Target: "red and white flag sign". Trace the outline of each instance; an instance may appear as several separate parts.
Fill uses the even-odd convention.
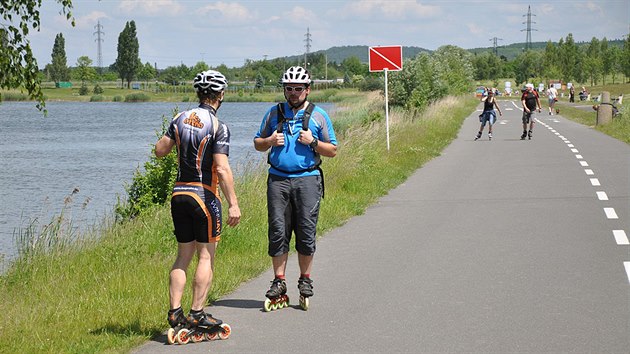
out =
[[[398,71],[402,70],[402,46],[379,46],[377,47],[369,47],[369,71],[371,72],[387,70],[392,71]]]

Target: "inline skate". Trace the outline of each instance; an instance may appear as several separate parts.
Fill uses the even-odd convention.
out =
[[[178,331],[176,335],[176,340],[178,344],[187,344],[192,340],[195,344],[204,340],[214,340],[218,338],[223,340],[229,338],[231,331],[231,327],[219,319],[213,318],[211,314],[205,313],[204,311],[196,312],[191,311],[186,319],[186,326]]]
[[[300,306],[304,311],[308,310],[309,306],[309,298],[314,295],[313,291],[312,280],[307,277],[300,277],[298,281],[298,287],[300,294]]]
[[[532,130],[529,130],[528,133],[528,139],[531,140],[532,136]]]
[[[290,306],[289,305],[289,298],[286,294],[287,291],[286,282],[284,279],[276,278],[271,282],[271,288],[267,291],[265,296],[267,297],[264,304],[264,311],[268,312]]]
[[[176,337],[178,332],[186,326],[187,321],[185,316],[181,307],[169,310],[167,319],[169,323],[170,327],[167,332],[167,340],[168,344],[172,344],[176,343]]]
[[[525,140],[525,139],[527,136],[527,131],[523,131],[523,132],[520,138],[521,140]]]

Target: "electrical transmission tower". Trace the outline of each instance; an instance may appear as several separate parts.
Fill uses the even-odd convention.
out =
[[[502,41],[503,39],[495,37],[494,37],[489,41],[493,41],[493,51],[494,55],[498,56],[498,48],[497,41],[501,40]]]
[[[531,8],[532,7],[528,6],[528,12],[525,16],[524,14],[523,17],[527,17],[527,21],[522,23],[527,25],[527,28],[520,31],[525,31],[527,32],[526,36],[526,40],[525,49],[526,51],[532,48],[531,31],[537,31],[536,29],[532,29],[531,27],[532,23],[537,23],[531,21],[531,17],[537,15],[531,14]]]
[[[102,30],[103,26],[101,25],[99,20],[94,28],[97,30],[93,34],[97,34],[97,39],[95,40],[97,43],[97,65],[99,73],[103,74],[102,73],[103,62],[102,57],[102,48],[101,43],[104,41],[101,36],[105,34]]]
[[[310,51],[311,45],[311,36],[308,26],[307,28],[307,32],[305,35],[306,39],[304,40],[306,44],[305,45],[304,63],[304,67],[306,70],[307,66],[307,57]]]

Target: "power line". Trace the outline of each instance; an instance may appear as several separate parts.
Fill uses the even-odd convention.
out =
[[[531,11],[531,6],[528,6],[528,13],[522,17],[527,17],[527,21],[522,24],[527,24],[527,28],[520,31],[525,31],[527,32],[526,36],[526,40],[525,49],[526,51],[533,48],[532,47],[531,31],[537,31],[537,29],[532,29],[531,26],[532,23],[537,23],[531,21],[531,17],[537,15],[532,14]]]

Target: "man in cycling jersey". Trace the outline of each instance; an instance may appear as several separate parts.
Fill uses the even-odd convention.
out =
[[[224,98],[224,91],[227,86],[227,79],[219,71],[210,70],[199,73],[194,79],[193,86],[196,91],[200,105],[196,108],[177,114],[170,124],[166,133],[156,144],[155,153],[156,157],[163,157],[170,153],[173,148],[177,145],[178,173],[171,200],[171,211],[178,247],[178,254],[170,272],[169,281],[170,309],[168,315],[169,323],[174,327],[186,321],[207,325],[220,325],[221,321],[204,312],[203,308],[212,282],[215,251],[222,232],[222,204],[218,192],[219,185],[228,204],[227,225],[235,226],[239,223],[241,214],[234,188],[233,174],[228,161],[230,134],[228,127],[217,119],[216,114]],[[182,295],[185,287],[187,269],[195,253],[199,259],[193,280],[191,309],[188,318],[184,318],[181,306]]]
[[[310,92],[311,77],[307,70],[299,66],[288,68],[281,80],[286,101],[270,108],[264,116],[261,126],[254,139],[255,150],[263,152],[269,150],[268,160],[270,165],[267,186],[269,256],[271,256],[275,277],[266,296],[270,299],[286,294],[286,286],[285,275],[291,235],[295,233],[300,275],[298,286],[301,296],[307,298],[313,295],[312,282],[310,275],[315,250],[316,232],[320,203],[323,192],[323,178],[319,164],[319,156],[334,157],[337,151],[337,142],[331,121],[327,113],[319,106],[312,107],[306,98]],[[313,111],[305,124],[303,118],[308,111]]]

